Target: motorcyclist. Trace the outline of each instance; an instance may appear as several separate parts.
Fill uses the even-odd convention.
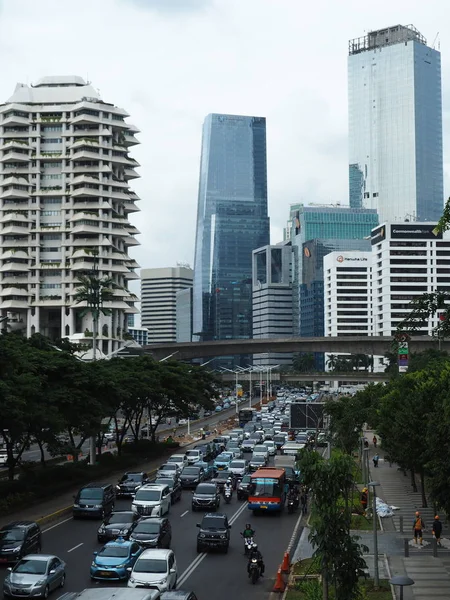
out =
[[[294,488],[290,488],[289,492],[288,493],[288,501],[293,501],[296,506],[298,506],[299,502],[299,491],[296,485]]]
[[[249,556],[249,560],[247,569],[248,571],[249,577],[250,575],[250,567],[252,560],[253,559],[257,559],[259,568],[260,570],[260,575],[263,576],[265,571],[265,567],[262,554],[261,554],[256,543],[254,543],[250,551]]]
[[[255,532],[252,528],[250,524],[246,524],[245,527],[244,531],[242,532],[242,536],[244,539],[253,538],[255,534]]]
[[[227,492],[229,492],[231,496],[233,492],[233,483],[231,477],[229,477],[225,483],[224,486],[224,494]]]

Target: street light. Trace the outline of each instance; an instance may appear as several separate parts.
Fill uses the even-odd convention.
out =
[[[266,392],[267,402],[269,402],[269,392],[271,396],[271,373],[272,369],[279,367],[280,367],[279,363],[278,365],[274,365],[266,368],[267,374],[267,388]]]
[[[406,576],[395,576],[389,580],[389,584],[399,586],[400,588],[400,600],[403,600],[403,587],[408,586],[414,585],[415,581],[410,578]]]
[[[231,370],[227,368],[223,367],[222,366],[222,370],[225,371],[232,373],[235,375],[235,400],[236,414],[238,414],[238,374],[243,371],[237,370]]]
[[[374,588],[377,589],[379,588],[379,577],[378,554],[377,526],[376,496],[376,487],[380,485],[378,482],[373,481],[368,483],[368,487],[372,488],[373,498],[373,532],[374,554]]]

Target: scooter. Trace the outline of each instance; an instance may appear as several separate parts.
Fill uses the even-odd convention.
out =
[[[230,489],[224,488],[224,495],[225,503],[228,504],[230,503],[232,496],[232,490]]]
[[[297,509],[299,505],[299,501],[298,497],[294,497],[290,496],[288,499],[288,504],[287,509],[288,507],[288,513],[290,514],[294,513]]]
[[[249,569],[249,576],[252,584],[256,584],[260,576],[260,569],[259,564],[257,558],[252,558],[250,562]]]

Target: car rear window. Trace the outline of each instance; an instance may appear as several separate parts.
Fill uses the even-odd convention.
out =
[[[206,484],[201,484],[197,486],[196,491],[197,493],[204,494],[214,494],[216,490],[215,486]]]

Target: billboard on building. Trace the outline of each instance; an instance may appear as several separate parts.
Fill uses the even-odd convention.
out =
[[[428,224],[421,224],[410,223],[406,224],[391,225],[391,238],[408,238],[431,239],[442,239],[442,233],[435,231],[436,223]]]

